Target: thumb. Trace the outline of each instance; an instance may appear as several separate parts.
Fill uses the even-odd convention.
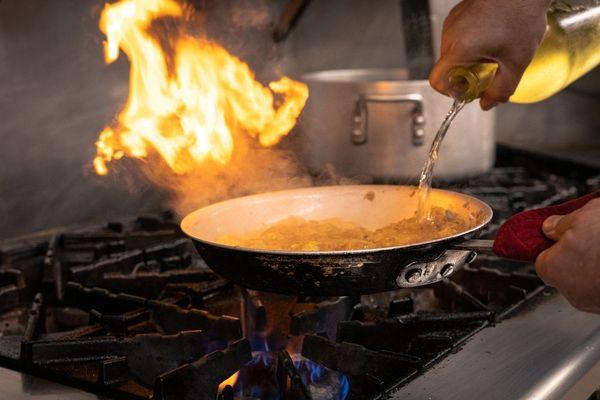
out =
[[[557,241],[571,228],[581,212],[581,208],[569,214],[563,215],[556,215],[548,217],[544,222],[542,228],[543,231],[546,236],[551,239]]]
[[[560,238],[557,232],[556,233],[556,228],[559,222],[563,217],[562,215],[552,215],[544,220],[542,227],[543,233],[549,238],[556,241]]]

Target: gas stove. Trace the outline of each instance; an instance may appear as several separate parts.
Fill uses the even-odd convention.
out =
[[[50,231],[5,242],[0,247],[0,366],[20,372],[31,381],[40,377],[108,398],[169,400],[174,399],[324,399],[559,398],[572,388],[586,384],[600,362],[600,317],[572,310],[563,298],[537,278],[531,265],[482,254],[450,278],[428,287],[357,297],[292,297],[246,290],[223,279],[209,269],[180,230],[172,214],[164,213],[94,226]],[[487,174],[451,187],[481,198],[493,207],[495,217],[482,236],[492,239],[501,222],[516,212],[565,201],[600,187],[600,169],[500,147],[497,167]],[[61,398],[87,398],[67,388]],[[17,372],[0,369],[0,377]]]

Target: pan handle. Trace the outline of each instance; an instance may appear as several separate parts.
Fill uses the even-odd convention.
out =
[[[476,252],[469,249],[464,250],[451,248],[444,251],[437,259],[430,261],[416,261],[409,264],[402,269],[397,276],[395,284],[399,287],[415,287],[427,285],[437,282],[448,277],[461,268],[466,264],[470,263],[476,257]]]
[[[452,245],[451,247],[454,249],[470,250],[478,252],[492,252],[493,247],[494,243],[494,240],[472,239],[474,240],[468,240],[458,243]]]
[[[351,139],[353,144],[357,145],[361,145],[367,142],[368,122],[368,108],[367,106],[369,102],[378,103],[410,103],[414,104],[412,116],[412,142],[414,146],[423,146],[425,137],[425,128],[424,104],[423,97],[419,94],[415,93],[409,94],[371,94],[361,93],[356,101],[355,107],[352,116],[352,126]]]
[[[452,245],[442,253],[440,257],[432,261],[417,261],[409,264],[401,270],[396,279],[396,283],[398,287],[414,287],[428,285],[439,281],[449,276],[474,260],[478,252],[491,252],[494,240],[467,240]]]
[[[542,226],[545,219],[553,215],[563,215],[571,213],[582,207],[590,201],[596,198],[600,198],[600,191],[595,191],[585,196],[557,205],[525,211],[514,215],[505,222],[499,229],[494,240],[470,240],[451,245],[452,248],[487,252],[491,251],[500,257],[527,262],[534,262],[539,254],[554,244],[554,241],[545,236],[542,230]]]

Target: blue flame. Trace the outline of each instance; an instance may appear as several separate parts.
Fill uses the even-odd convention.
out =
[[[239,371],[238,377],[233,387],[236,398],[244,398],[248,396],[255,398],[259,398],[263,400],[279,400],[279,393],[276,380],[272,373],[272,366],[274,359],[272,353],[260,351],[256,351],[252,353],[253,358]]]
[[[273,367],[276,358],[273,352],[255,351],[252,358],[240,372],[234,386],[234,391],[237,397],[249,396],[269,400],[279,400],[279,390]],[[345,400],[348,395],[350,386],[346,376],[307,359],[296,353],[292,358],[294,365],[304,384],[311,393],[314,400]]]
[[[349,393],[350,389],[350,384],[348,379],[345,375],[341,374],[340,375],[340,392],[339,399],[341,400],[345,400]]]
[[[343,400],[347,397],[350,388],[348,380],[346,376],[338,372],[325,367],[299,355],[294,355],[292,358],[296,369],[301,376],[303,382],[308,388],[329,387],[327,394],[323,396],[323,391],[313,390],[313,399],[326,400]],[[315,393],[321,393],[321,397]]]
[[[268,340],[268,335],[264,333],[256,333],[249,337],[250,344],[253,351],[253,353],[258,352],[270,352],[270,346]]]
[[[260,362],[266,369],[270,368],[274,360],[272,353],[268,352],[258,351],[254,351],[256,352],[252,352],[252,360],[245,365],[250,366],[255,366],[259,364]]]

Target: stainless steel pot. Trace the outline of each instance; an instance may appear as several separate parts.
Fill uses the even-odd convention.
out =
[[[318,171],[330,163],[341,173],[351,176],[368,176],[377,179],[400,181],[415,180],[420,173],[427,156],[433,138],[451,104],[452,100],[434,91],[426,80],[406,80],[407,74],[403,69],[366,69],[362,70],[335,70],[314,72],[303,76],[303,80],[309,85],[310,93],[309,99],[300,119],[300,128],[303,140],[303,159],[312,170]],[[494,136],[494,111],[483,112],[475,102],[466,106],[456,118],[441,148],[439,159],[435,169],[435,179],[453,180],[480,174],[491,168],[494,162],[495,145]]]

